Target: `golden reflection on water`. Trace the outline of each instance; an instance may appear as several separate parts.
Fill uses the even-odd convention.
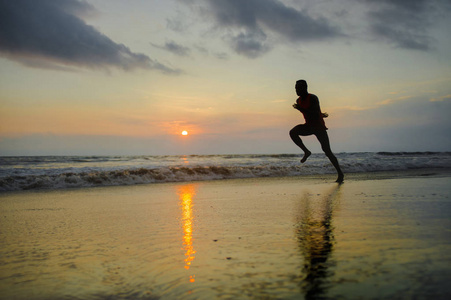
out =
[[[190,269],[191,264],[195,257],[196,252],[193,246],[193,225],[194,221],[193,208],[193,198],[195,194],[195,186],[191,184],[179,186],[178,193],[180,201],[181,213],[181,217],[183,229],[183,249],[185,252],[184,268],[188,270]],[[195,282],[195,275],[190,275],[189,280],[191,282]]]
[[[303,280],[301,288],[306,299],[321,299],[327,291],[327,280],[332,274],[331,267],[335,264],[331,260],[331,256],[334,246],[334,238],[333,215],[334,209],[340,201],[340,189],[341,185],[339,184],[321,193],[314,191],[318,194],[321,194],[321,198],[317,198],[312,194],[305,192],[301,200],[297,218],[296,234],[300,251],[304,259],[304,266],[302,272],[302,276]]]

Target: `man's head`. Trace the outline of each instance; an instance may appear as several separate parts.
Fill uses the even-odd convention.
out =
[[[295,86],[296,92],[298,96],[304,95],[308,92],[307,91],[308,86],[306,81],[304,80],[299,80],[297,81]]]

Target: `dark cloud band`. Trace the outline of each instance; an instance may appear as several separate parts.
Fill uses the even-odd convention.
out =
[[[160,45],[152,43],[150,44],[153,46],[157,48],[165,50],[170,52],[178,56],[189,56],[191,51],[190,48],[179,44],[173,41],[167,41],[164,45]]]
[[[337,2],[331,0],[318,2],[296,3],[294,1],[272,0],[179,0],[179,2],[189,6],[195,11],[200,12],[200,17],[204,20],[212,22],[212,28],[222,33],[222,38],[238,54],[252,58],[261,56],[280,43],[302,43],[343,38],[372,40],[403,49],[427,51],[434,48],[434,39],[430,32],[436,16],[440,14],[443,19],[451,10],[451,2],[447,0],[343,0],[338,7]],[[358,7],[354,11],[360,15],[347,19],[342,16],[347,7]],[[360,33],[351,33],[354,27],[359,27]],[[357,20],[358,24],[351,24]],[[289,6],[290,1],[294,6]]]
[[[395,1],[381,0],[369,2],[365,0],[371,9],[368,13],[369,27],[371,32],[375,37],[399,48],[427,51],[432,48],[432,39],[428,34],[428,30],[431,24],[431,20],[433,13],[440,1],[428,0],[399,0]]]
[[[196,1],[182,1],[182,3],[196,7],[200,4],[203,17],[208,16],[214,21],[214,27],[219,30],[224,32],[223,38],[236,53],[252,58],[256,58],[269,51],[272,47],[272,41],[269,37],[274,36],[279,40],[290,42],[303,42],[323,40],[334,38],[342,35],[339,29],[333,26],[324,18],[314,18],[307,13],[288,6],[278,0],[198,0]]]
[[[253,58],[265,53],[271,48],[267,40],[267,35],[271,33],[283,38],[288,41],[308,41],[321,40],[335,37],[340,35],[339,30],[330,25],[325,19],[314,19],[306,13],[287,6],[278,0],[224,0],[220,1],[212,0],[208,0],[207,2],[210,11],[219,26],[230,29],[234,33],[229,33],[230,37],[227,39],[232,47],[237,53]]]
[[[143,54],[133,52],[125,45],[116,43],[93,27],[86,24],[81,18],[94,11],[93,7],[84,1],[72,0],[42,0],[38,1],[32,0],[0,0],[0,54],[29,66],[61,68],[65,66],[107,69],[113,67],[125,70],[140,69],[155,69],[167,73],[175,73],[179,72],[154,60]]]

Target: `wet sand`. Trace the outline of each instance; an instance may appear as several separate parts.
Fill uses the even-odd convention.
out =
[[[0,299],[451,299],[451,178],[448,174],[420,173],[415,174],[397,173],[348,175],[344,184],[335,184],[332,176],[253,179],[81,189],[71,190],[10,193],[0,195]]]

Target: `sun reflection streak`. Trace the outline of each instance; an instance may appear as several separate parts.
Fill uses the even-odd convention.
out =
[[[181,157],[183,161],[183,163],[188,164],[189,164],[189,161],[186,155],[185,155]]]
[[[193,208],[193,197],[195,194],[195,189],[194,185],[184,185],[180,187],[179,186],[178,195],[179,193],[181,211],[182,215],[183,237],[183,250],[185,250],[185,263],[184,268],[189,270],[192,262],[194,260],[196,251],[194,250],[193,243],[193,225],[194,221]],[[195,275],[189,275],[189,282],[195,282]]]

